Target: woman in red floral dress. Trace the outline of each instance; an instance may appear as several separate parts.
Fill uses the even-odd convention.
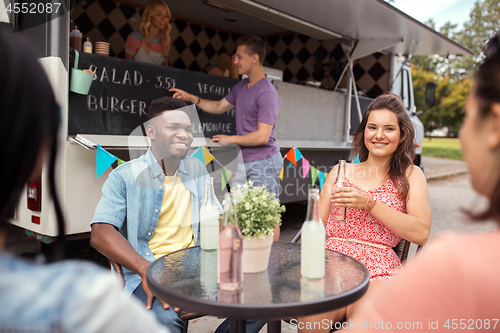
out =
[[[357,305],[366,297],[392,276],[401,266],[400,260],[392,249],[403,238],[419,245],[424,245],[428,238],[431,225],[431,213],[426,180],[421,170],[413,165],[414,149],[414,129],[400,97],[392,94],[385,94],[372,101],[354,135],[353,142],[354,153],[358,155],[361,162],[356,164],[347,164],[346,169],[347,187],[334,188],[338,165],[333,168],[323,186],[320,201],[321,217],[326,229],[327,239],[326,248],[344,253],[361,261],[366,265],[370,273],[370,283],[368,291],[362,299],[346,307],[334,311],[299,319],[299,331],[329,331],[324,325],[314,325],[314,321],[321,324],[325,318],[334,322],[348,319]],[[346,206],[346,221],[334,221],[335,211]]]

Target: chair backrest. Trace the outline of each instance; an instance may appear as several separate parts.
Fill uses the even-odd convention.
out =
[[[122,266],[113,261],[108,258],[108,262],[109,261],[111,266],[115,272],[116,276],[118,277],[121,282],[123,287],[125,287],[125,280]]]
[[[411,242],[408,241],[402,238],[401,240],[393,249],[403,264],[404,263],[405,263],[407,259]]]
[[[204,315],[193,312],[185,311],[181,310],[180,314],[180,318],[185,322],[184,330],[183,333],[187,333],[188,325],[189,320],[198,318],[204,316]],[[125,280],[122,266],[108,258],[107,258],[116,275],[119,279],[124,287],[125,287]]]

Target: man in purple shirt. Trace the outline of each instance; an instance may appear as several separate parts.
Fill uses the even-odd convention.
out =
[[[213,136],[211,140],[224,145],[233,143],[240,146],[244,162],[247,180],[253,180],[255,185],[265,185],[269,191],[279,198],[279,188],[280,184],[279,175],[283,165],[283,160],[275,139],[273,133],[280,106],[280,100],[276,90],[265,74],[263,64],[266,51],[265,45],[262,39],[256,36],[243,36],[236,41],[237,48],[235,61],[240,75],[246,74],[248,78],[243,79],[234,86],[231,92],[219,101],[206,100],[179,89],[171,89],[175,97],[194,104],[206,112],[217,114],[221,114],[236,107],[236,127],[237,135],[230,136],[221,134]],[[279,237],[279,226],[273,235],[276,241]]]

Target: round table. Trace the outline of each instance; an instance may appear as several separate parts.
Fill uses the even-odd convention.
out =
[[[231,330],[244,331],[244,319],[259,319],[277,322],[268,324],[268,331],[280,331],[280,319],[311,315],[333,310],[355,302],[367,291],[369,280],[369,273],[365,266],[357,260],[341,253],[329,250],[325,250],[325,275],[324,279],[310,280],[302,278],[300,272],[300,244],[279,242],[273,242],[268,270],[260,273],[244,274],[243,287],[238,291],[230,291],[219,290],[217,282],[217,251],[206,251],[197,246],[184,249],[166,255],[153,262],[147,270],[148,285],[153,294],[168,303],[186,310],[208,315],[227,317],[231,319]]]

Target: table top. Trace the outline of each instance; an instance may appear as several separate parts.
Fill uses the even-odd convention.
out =
[[[243,288],[233,292],[219,290],[217,280],[217,251],[206,251],[197,246],[174,252],[158,259],[150,265],[147,271],[147,279],[150,290],[161,299],[184,310],[211,315],[242,319],[276,319],[310,315],[336,309],[355,302],[367,291],[369,279],[369,273],[365,266],[355,259],[336,251],[326,250],[325,275],[323,279],[312,280],[302,279],[300,272],[300,244],[278,242],[274,242],[272,248],[268,269],[262,273],[244,274]]]

